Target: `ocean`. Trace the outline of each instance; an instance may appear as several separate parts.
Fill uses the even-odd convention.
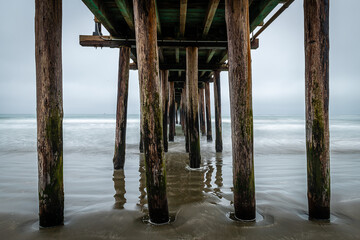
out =
[[[167,190],[169,209],[172,221],[169,225],[155,226],[146,222],[147,206],[143,155],[139,153],[139,115],[128,115],[126,159],[124,171],[113,171],[112,158],[114,153],[115,115],[65,115],[63,127],[64,149],[65,225],[39,230],[38,219],[37,164],[36,133],[36,117],[31,115],[0,115],[0,239],[341,239],[360,239],[360,116],[338,116],[330,118],[331,176],[331,221],[309,221],[307,214],[305,137],[305,119],[300,116],[254,116],[254,151],[257,221],[252,223],[232,221],[233,204],[232,185],[232,167],[230,117],[223,117],[223,153],[215,153],[215,125],[213,120],[213,142],[207,142],[205,135],[201,137],[202,168],[198,171],[191,171],[188,167],[188,155],[185,151],[185,144],[180,125],[176,125],[176,136],[174,142],[169,142],[169,150],[166,154]]]

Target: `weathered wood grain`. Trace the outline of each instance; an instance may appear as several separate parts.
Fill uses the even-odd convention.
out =
[[[64,199],[63,176],[63,105],[62,82],[62,0],[35,0],[35,47],[36,69],[36,87],[37,109],[37,145],[38,161],[39,223],[41,227],[49,227],[63,224],[64,218]]]
[[[250,33],[248,0],[225,0],[225,15],[227,27],[228,47],[229,79],[231,114],[232,144],[234,197],[235,216],[240,219],[247,220],[255,220],[256,215],[255,200],[254,166],[253,155],[253,122],[252,99],[251,55],[250,52]]]
[[[306,139],[307,161],[308,206],[310,218],[321,219],[330,219],[330,162],[329,139],[329,0],[304,0],[305,52],[306,112]]]
[[[126,47],[120,48],[119,61],[118,85],[117,102],[116,121],[115,144],[115,148],[113,160],[114,169],[123,169],[125,161],[126,137],[127,114],[128,92],[129,69],[130,57],[130,48]]]
[[[199,168],[201,161],[200,148],[199,127],[198,104],[198,48],[194,47],[187,47],[186,50],[186,68],[187,106],[187,125],[189,144],[189,152],[190,168]]]
[[[157,32],[156,15],[155,0],[133,0],[137,51],[137,56],[139,71],[139,76],[142,111],[142,130],[145,156],[146,176],[148,203],[150,221],[157,223],[164,223],[169,221],[169,217],[166,190],[166,176],[163,143],[163,136],[161,102],[158,53],[157,40]]]

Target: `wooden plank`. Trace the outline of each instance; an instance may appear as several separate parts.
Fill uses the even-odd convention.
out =
[[[114,169],[123,169],[125,161],[126,137],[127,115],[128,91],[129,72],[130,56],[130,48],[126,47],[120,48],[119,61],[118,85],[117,100],[116,122],[115,141],[115,150],[113,160]]]
[[[82,0],[83,2],[89,9],[94,15],[102,24],[108,31],[111,35],[115,36],[118,35],[118,34],[113,25],[112,24],[101,10],[100,4],[99,4],[97,0]]]
[[[225,12],[227,28],[228,46],[229,84],[231,115],[232,143],[233,177],[234,189],[233,187],[235,215],[238,219],[250,221],[255,221],[256,216],[255,197],[254,162],[253,139],[253,120],[252,97],[251,57],[250,29],[248,0],[225,0]]]
[[[209,2],[207,11],[206,16],[204,22],[204,26],[203,35],[204,39],[207,35],[209,31],[215,15],[218,5],[220,1],[221,0],[210,0]]]
[[[306,98],[306,134],[307,168],[307,187],[309,219],[330,219],[330,149],[329,126],[329,0],[304,0],[305,64]]]
[[[187,0],[180,0],[180,37],[184,37],[185,31],[186,22],[187,8]]]
[[[169,216],[166,189],[166,175],[164,159],[162,117],[159,69],[157,42],[156,13],[155,0],[134,0],[134,14],[136,38],[138,64],[139,68],[138,74],[139,76],[142,119],[142,130],[144,149],[146,172],[146,181],[148,202],[149,216],[151,222],[156,223],[165,223],[169,221]]]
[[[63,225],[64,219],[64,198],[63,175],[63,108],[62,73],[62,0],[35,0],[35,50],[36,70],[37,134],[38,174],[39,219],[39,225],[42,227],[50,227],[58,225]]]
[[[133,13],[133,9],[131,8],[129,3],[128,0],[115,0],[115,2],[117,6],[129,27],[133,32],[134,30]]]

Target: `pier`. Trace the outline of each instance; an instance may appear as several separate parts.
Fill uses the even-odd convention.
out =
[[[215,134],[214,149],[219,153],[223,152],[221,113],[220,71],[229,71],[232,143],[234,209],[236,219],[255,221],[256,214],[254,167],[251,51],[261,47],[260,36],[277,17],[290,6],[294,0],[214,0],[208,1],[166,0],[82,0],[94,16],[95,32],[91,35],[81,35],[79,39],[80,45],[86,47],[106,47],[119,49],[119,66],[117,106],[113,164],[115,169],[123,169],[126,162],[126,123],[129,71],[137,70],[139,74],[141,123],[139,151],[144,153],[147,196],[150,221],[154,223],[169,223],[169,214],[166,187],[166,170],[164,154],[168,149],[168,142],[174,141],[176,118],[179,106],[180,120],[186,141],[184,151],[188,152],[190,168],[201,168],[200,136],[207,135],[207,141],[213,141],[211,121],[209,85],[213,83],[215,114]],[[36,0],[35,20],[38,147],[39,181],[39,210],[40,226],[47,227],[64,224],[63,160],[63,142],[62,129],[63,125],[61,37],[62,31],[62,0]],[[309,219],[330,219],[330,212],[329,93],[329,0],[304,0],[306,111],[306,134]],[[103,26],[111,35],[104,36],[101,30]]]

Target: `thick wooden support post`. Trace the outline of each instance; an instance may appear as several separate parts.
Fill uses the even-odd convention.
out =
[[[207,137],[207,141],[210,142],[212,141],[212,133],[211,116],[210,98],[210,95],[209,82],[206,82],[205,85],[205,94],[206,112],[206,121]]]
[[[186,70],[187,104],[187,125],[189,145],[189,152],[190,168],[199,168],[201,160],[200,149],[199,127],[198,106],[198,47],[186,47]]]
[[[178,121],[178,104],[179,103],[175,102],[175,124],[176,124],[180,123]],[[176,137],[176,133],[175,131],[175,135]]]
[[[221,107],[221,91],[220,76],[220,72],[215,70],[214,75],[214,95],[215,115],[215,148],[216,152],[222,152],[223,148],[222,137],[222,126]]]
[[[139,152],[142,153],[144,152],[143,139],[142,128],[142,124],[140,121],[140,135],[139,148]]]
[[[62,88],[62,51],[61,47],[62,35],[62,0],[35,0],[35,45],[36,67],[36,85],[37,107],[37,141],[38,163],[39,219],[40,226],[45,227],[49,227],[63,224],[64,216],[64,199],[63,176],[63,111]]]
[[[175,93],[174,82],[170,82],[169,85],[169,89],[170,97],[169,102],[170,100],[169,111],[169,121],[170,119],[169,126],[169,141],[173,142],[174,141],[175,131]]]
[[[115,146],[115,150],[113,160],[114,169],[123,169],[125,161],[126,137],[127,112],[128,92],[129,69],[130,59],[130,47],[120,47],[119,62],[118,85],[117,106],[116,119]]]
[[[188,125],[188,115],[187,111],[188,107],[187,90],[187,87],[185,85],[184,92],[184,122],[184,126],[185,142],[185,149],[188,154],[189,151],[189,142]]]
[[[161,89],[162,101],[162,105],[163,119],[162,117],[163,123],[163,137],[164,151],[167,152],[168,150],[168,140],[167,135],[168,121],[167,123],[168,117],[167,118],[168,114],[169,94],[168,77],[169,71],[167,70],[161,70]]]
[[[157,41],[157,29],[155,0],[134,0],[133,5],[135,21],[137,58],[138,62],[138,70],[140,86],[142,106],[142,129],[145,155],[146,177],[146,181],[149,213],[150,221],[156,223],[164,223],[169,221],[169,217],[166,190],[166,176],[163,145],[163,138],[162,117],[159,72],[158,52]]]
[[[228,43],[229,81],[231,112],[232,145],[233,167],[234,201],[235,215],[238,219],[247,220],[255,220],[256,215],[255,198],[254,166],[253,155],[253,123],[252,100],[252,89],[251,66],[249,12],[249,0],[225,0],[225,15],[227,27]]]
[[[328,111],[329,107],[329,0],[304,0],[305,42],[305,68],[306,90],[306,139],[307,161],[308,202],[309,214],[310,219],[330,219],[330,163],[329,140],[329,115]]]
[[[199,108],[200,124],[200,128],[202,135],[202,136],[206,136],[205,116],[205,112],[204,95],[204,87],[201,88],[200,87],[198,92],[199,96]]]

